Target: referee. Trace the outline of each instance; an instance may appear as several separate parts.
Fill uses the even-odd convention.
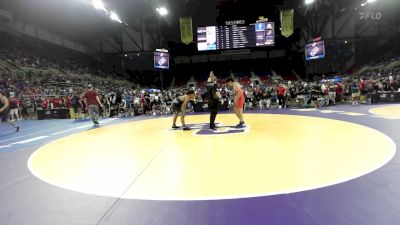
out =
[[[219,110],[220,104],[220,99],[222,98],[220,93],[218,90],[217,78],[211,70],[210,75],[207,84],[207,88],[208,106],[210,113],[210,127],[208,127],[212,130],[216,130],[215,120]]]

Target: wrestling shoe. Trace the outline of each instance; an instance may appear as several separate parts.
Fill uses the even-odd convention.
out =
[[[235,126],[239,128],[245,127],[244,126],[245,123],[244,122],[241,122],[237,125]]]
[[[183,130],[185,131],[189,131],[192,130],[188,127],[184,127]]]
[[[181,127],[174,125],[173,124],[172,129],[179,129]]]

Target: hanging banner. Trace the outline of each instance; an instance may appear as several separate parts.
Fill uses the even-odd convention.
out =
[[[180,19],[181,39],[182,43],[189,44],[193,42],[193,33],[192,22],[192,18],[190,17],[186,17],[184,18],[180,18]]]
[[[281,13],[281,34],[286,37],[288,37],[292,35],[294,31],[294,24],[293,20],[294,14],[294,10],[292,9],[288,9],[290,10],[282,10]]]

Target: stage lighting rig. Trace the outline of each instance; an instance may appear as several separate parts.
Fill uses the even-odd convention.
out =
[[[102,10],[107,13],[108,13],[108,11],[105,7],[104,2],[103,4],[102,0],[92,0],[92,4],[95,9]]]
[[[118,15],[114,12],[111,12],[110,15],[111,20],[116,21],[119,23],[122,23],[122,21]]]
[[[168,10],[164,7],[161,7],[156,9],[157,11],[160,15],[161,16],[166,16],[168,14]]]
[[[316,0],[305,0],[305,4],[307,5],[311,4]]]

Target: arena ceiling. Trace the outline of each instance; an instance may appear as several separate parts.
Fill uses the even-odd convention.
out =
[[[119,29],[118,24],[112,21],[100,12],[94,9],[90,3],[91,0],[9,0],[5,1],[0,1],[0,7],[11,12],[16,20],[23,21],[35,25],[83,44],[88,44],[100,38],[118,33]],[[216,23],[219,9],[233,3],[240,9],[230,8],[228,6],[226,10],[231,10],[235,15],[241,15],[254,14],[256,10],[260,11],[269,9],[264,5],[281,5],[286,8],[294,8],[304,5],[302,0],[270,0],[267,2],[263,2],[261,7],[260,2],[255,1],[233,0],[103,0],[107,7],[116,11],[124,22],[128,23],[131,28],[138,29],[140,18],[144,19],[147,24],[157,23],[158,18],[154,8],[161,6],[167,7],[171,13],[166,19],[168,27],[164,27],[163,32],[170,39],[174,40],[179,38],[179,33],[178,18],[184,16],[193,16],[194,27],[201,25],[211,25]],[[250,5],[246,8],[250,8],[254,5],[254,11],[244,11],[241,5]],[[343,3],[347,0],[339,0]]]
[[[334,1],[338,14],[334,15],[338,19],[354,8],[359,6],[367,0],[319,0],[314,4],[308,6],[304,4],[304,0],[270,0],[266,1],[236,0],[102,0],[108,7],[117,12],[120,16],[133,30],[138,29],[140,19],[144,20],[146,24],[153,25],[157,25],[158,21],[158,16],[155,11],[156,7],[163,6],[167,7],[171,13],[165,18],[166,22],[162,28],[162,32],[168,40],[179,40],[179,29],[178,18],[184,16],[192,16],[194,22],[193,27],[204,25],[211,25],[216,23],[220,8],[233,3],[239,5],[239,10],[233,11],[234,16],[239,15],[260,14],[265,11],[276,9],[268,5],[278,5],[278,9],[285,8],[296,8],[295,26],[305,28],[309,25],[307,21],[312,17],[321,28],[325,25],[324,18],[331,14],[331,8],[329,7]],[[83,44],[88,45],[98,39],[109,36],[118,34],[120,32],[118,24],[112,21],[104,15],[92,7],[91,0],[7,0],[5,1],[0,1],[0,7],[11,12],[16,20],[25,21],[29,23],[61,35]],[[386,18],[393,17],[392,21],[399,21],[399,16],[398,11],[400,7],[396,7],[400,1],[396,0],[377,0],[374,4],[384,10]],[[249,6],[246,8],[251,10],[241,10],[240,4]],[[318,12],[318,16],[314,14],[306,14],[311,10]],[[320,29],[315,29],[314,33],[318,33]],[[225,10],[229,10],[228,6]]]
[[[117,32],[119,28],[117,23],[114,22],[101,13],[97,11],[89,4],[90,0],[9,0],[5,1],[0,1],[0,7],[11,12],[16,20],[23,21],[33,24],[81,43],[88,43],[94,40]],[[198,24],[213,24],[217,15],[216,4],[214,0],[121,0],[103,0],[106,6],[117,12],[123,21],[133,28],[138,25],[138,21],[141,17],[148,23],[156,23],[158,18],[156,13],[155,8],[163,6],[167,7],[171,13],[166,19],[171,26],[177,27],[179,17],[191,15]]]

